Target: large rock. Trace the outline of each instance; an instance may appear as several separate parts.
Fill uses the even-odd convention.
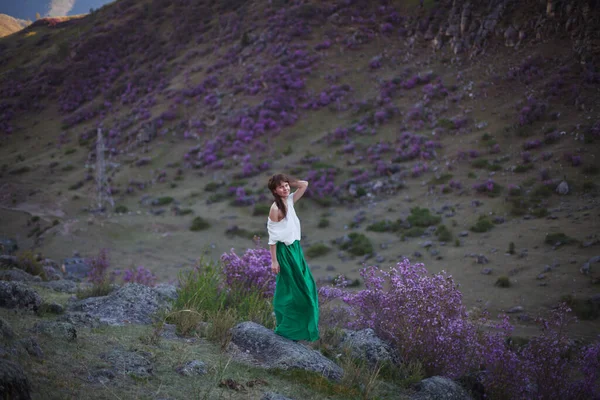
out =
[[[360,331],[344,331],[344,335],[340,342],[340,347],[347,350],[353,358],[366,360],[371,367],[382,365],[386,363],[398,364],[400,360],[398,355],[391,346],[377,337],[372,329],[368,328]]]
[[[80,257],[72,257],[63,259],[62,269],[64,274],[67,279],[82,279],[87,277],[92,267],[90,263],[87,259]]]
[[[36,285],[51,289],[58,292],[69,293],[76,293],[78,289],[78,284],[70,280],[54,280],[46,282],[40,282]]]
[[[31,400],[30,391],[30,384],[23,370],[19,365],[4,359],[0,359],[0,398],[4,399],[19,400]]]
[[[0,281],[0,307],[9,308],[29,308],[35,311],[38,309],[42,301],[41,297],[39,296],[37,292],[21,282],[14,282]]]
[[[99,318],[100,321],[111,325],[122,325],[127,323],[140,324],[150,324],[153,322],[152,317],[159,309],[169,306],[168,299],[164,295],[150,287],[135,283],[123,285],[124,286],[106,296],[89,298],[76,302],[71,305],[71,310],[84,312]]]
[[[423,380],[416,385],[417,392],[410,397],[411,400],[472,400],[466,390],[452,380],[444,377],[435,376]]]
[[[7,281],[15,281],[28,282],[36,280],[34,276],[22,270],[17,268],[12,269],[0,270],[0,280]],[[39,276],[38,278],[37,280],[39,280]]]
[[[264,368],[277,368],[286,370],[297,368],[319,373],[329,379],[340,380],[344,371],[336,364],[317,351],[308,348],[276,334],[271,330],[253,322],[243,322],[231,329],[232,337],[231,342]]]
[[[12,339],[16,336],[11,326],[7,321],[0,317],[0,337],[6,339]]]

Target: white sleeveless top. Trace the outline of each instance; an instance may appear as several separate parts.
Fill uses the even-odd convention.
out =
[[[287,213],[285,218],[278,222],[274,222],[268,217],[267,222],[267,226],[269,237],[268,244],[272,245],[278,242],[282,242],[289,246],[295,241],[301,239],[301,229],[300,222],[294,209],[293,192],[287,198]]]

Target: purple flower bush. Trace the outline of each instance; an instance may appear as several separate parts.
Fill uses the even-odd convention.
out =
[[[226,284],[230,287],[235,287],[242,288],[249,291],[259,291],[264,297],[268,298],[273,296],[275,288],[275,277],[271,272],[270,268],[271,262],[271,256],[269,250],[262,248],[247,249],[241,258],[232,250],[228,253],[222,254],[221,259],[223,266],[223,271]]]
[[[319,287],[319,298],[322,308],[334,299],[341,299],[344,305],[333,310],[336,317],[327,321],[351,329],[372,328],[379,337],[388,342],[398,351],[404,362],[419,361],[424,365],[427,375],[441,375],[456,379],[467,375],[476,376],[484,388],[485,396],[490,398],[541,399],[551,398],[572,399],[596,398],[600,393],[598,380],[600,369],[600,342],[575,350],[567,337],[567,326],[572,320],[567,307],[561,304],[549,320],[537,319],[544,331],[520,349],[511,346],[509,340],[513,330],[507,316],[501,316],[493,331],[483,327],[492,325],[485,311],[479,315],[468,315],[462,300],[462,295],[452,278],[444,272],[433,274],[428,273],[423,264],[412,264],[405,259],[386,271],[372,266],[360,271],[366,288],[358,291],[349,291],[342,285]]]
[[[531,124],[536,121],[542,118],[545,114],[548,106],[544,103],[540,102],[532,96],[529,96],[526,100],[525,105],[521,106],[518,117],[518,122],[520,126]]]
[[[148,286],[153,286],[156,284],[157,278],[155,274],[151,271],[142,266],[139,266],[135,269],[127,269],[122,272],[122,279],[124,283],[136,283]]]
[[[87,261],[91,268],[87,275],[87,279],[92,283],[96,285],[100,285],[109,283],[113,281],[115,276],[109,275],[110,261],[108,249],[101,249],[96,257],[89,258]]]

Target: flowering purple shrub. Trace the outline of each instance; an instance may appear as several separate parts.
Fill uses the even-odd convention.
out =
[[[310,197],[320,199],[327,197],[334,196],[339,192],[340,188],[336,186],[334,181],[337,173],[337,170],[333,168],[322,168],[324,169],[310,170],[307,174],[307,179],[310,183],[306,193]]]
[[[366,288],[359,291],[349,291],[342,285],[319,288],[319,299],[322,306],[335,299],[341,299],[346,307],[333,309],[339,320],[346,321],[345,326],[351,329],[371,328],[381,338],[392,344],[406,363],[416,359],[423,364],[428,375],[441,375],[456,378],[473,373],[483,385],[486,398],[543,399],[579,399],[596,398],[600,393],[598,380],[600,369],[600,342],[575,350],[568,338],[567,324],[573,319],[568,315],[570,311],[564,304],[555,310],[550,320],[537,319],[543,330],[542,334],[520,349],[511,346],[509,339],[513,329],[507,316],[502,316],[494,332],[482,327],[491,325],[485,312],[478,316],[468,316],[462,301],[462,295],[452,278],[444,272],[429,275],[423,264],[412,264],[406,258],[387,272],[371,266],[360,271]]]
[[[531,124],[536,121],[542,118],[546,112],[547,108],[547,105],[536,100],[533,96],[529,96],[526,100],[526,104],[522,106],[519,112],[518,119],[520,126]]]
[[[544,62],[543,57],[539,56],[528,56],[521,64],[515,67],[510,68],[507,74],[507,78],[517,80],[524,83],[528,84],[544,76],[544,71],[542,67]]]
[[[502,188],[499,184],[495,183],[492,179],[488,179],[487,181],[478,183],[473,185],[472,187],[479,193],[487,194],[488,196],[492,197],[497,196],[502,189]]]
[[[272,297],[275,289],[275,276],[270,272],[271,258],[269,250],[262,248],[257,248],[253,249],[247,249],[243,256],[239,257],[232,248],[230,252],[222,254],[221,259],[223,263],[223,270],[226,284],[230,287],[235,287],[242,288],[248,291],[258,291],[265,297]]]
[[[524,143],[523,148],[525,150],[532,150],[538,148],[542,146],[542,142],[541,141],[536,139],[537,140],[529,140]]]
[[[148,286],[153,286],[156,284],[157,278],[155,274],[151,271],[142,266],[139,266],[135,269],[127,269],[123,271],[122,275],[122,279],[124,283],[136,283]]]
[[[104,248],[99,251],[98,255],[87,260],[91,267],[90,271],[88,273],[87,277],[90,282],[96,285],[101,285],[109,283],[114,280],[114,276],[108,274],[108,270],[110,266],[110,261],[108,251],[109,250]]]

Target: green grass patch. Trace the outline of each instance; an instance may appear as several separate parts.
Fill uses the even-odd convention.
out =
[[[331,248],[328,246],[322,243],[317,243],[308,247],[304,252],[308,258],[315,258],[326,254],[330,252]]]
[[[477,221],[470,229],[472,232],[481,233],[486,232],[490,230],[494,227],[494,225],[490,218],[484,215],[483,215],[479,217]]]
[[[534,168],[532,163],[527,163],[529,164],[520,164],[515,167],[514,172],[517,173],[524,173],[529,171]]]
[[[435,234],[438,238],[438,240],[445,242],[450,242],[453,238],[452,232],[444,225],[439,225],[436,230]]]
[[[340,248],[347,251],[351,254],[356,256],[360,256],[370,254],[374,251],[372,243],[368,237],[361,233],[353,232],[348,235],[350,241],[341,244]]]
[[[578,242],[576,239],[572,238],[561,232],[557,232],[555,233],[549,233],[545,236],[544,243],[554,246],[559,246],[577,243]]]
[[[444,174],[442,174],[442,175],[438,177],[432,178],[429,182],[430,185],[436,185],[445,184],[449,182],[453,177],[453,175],[448,173]]]
[[[64,154],[67,155],[68,155],[72,154],[76,152],[76,149],[74,148],[69,148],[67,149],[66,149]]]
[[[76,295],[77,299],[84,299],[92,297],[98,297],[105,296],[112,292],[113,288],[110,283],[106,281],[100,284],[95,284],[88,288],[82,289],[77,290]]]
[[[439,224],[441,221],[441,217],[437,216],[431,215],[430,210],[426,208],[415,207],[411,209],[411,214],[407,218],[408,222],[413,226],[426,227]]]
[[[416,237],[420,237],[425,234],[425,229],[420,227],[412,227],[403,231],[403,236],[408,237],[412,237],[412,238]]]
[[[225,232],[226,235],[230,237],[241,237],[246,239],[253,240],[255,236],[259,236],[259,237],[263,235],[263,232],[257,231],[250,231],[246,229],[238,227],[239,226],[235,226],[231,228],[228,228]]]
[[[600,304],[593,302],[589,299],[586,300],[578,298],[570,294],[561,297],[561,301],[566,303],[573,311],[577,317],[582,320],[592,320],[597,319],[600,315]]]
[[[174,200],[172,197],[168,196],[163,196],[156,199],[152,202],[152,205],[159,206],[167,205],[172,203]]]
[[[209,192],[213,192],[217,191],[220,187],[224,186],[224,183],[222,182],[211,182],[207,184],[206,184],[204,188],[205,191]]]
[[[495,286],[502,288],[507,288],[511,286],[511,282],[508,276],[501,276],[499,277],[498,277],[495,283]]]
[[[600,168],[594,165],[587,165],[589,166],[585,166],[583,169],[584,174],[589,175],[596,175],[600,172]]]
[[[126,206],[122,205],[119,205],[115,207],[114,212],[117,213],[121,213],[123,214],[128,212],[128,208]]]
[[[330,224],[330,223],[329,219],[325,218],[321,218],[318,223],[318,228],[327,228]]]
[[[402,220],[399,219],[394,222],[389,220],[384,220],[378,221],[366,227],[366,231],[383,232],[397,232],[401,230]]]
[[[531,196],[536,199],[552,197],[553,191],[550,187],[546,185],[540,184],[533,189],[531,193]]]
[[[210,227],[210,223],[203,218],[199,216],[198,216],[193,219],[189,229],[192,231],[199,231],[207,229]]]

